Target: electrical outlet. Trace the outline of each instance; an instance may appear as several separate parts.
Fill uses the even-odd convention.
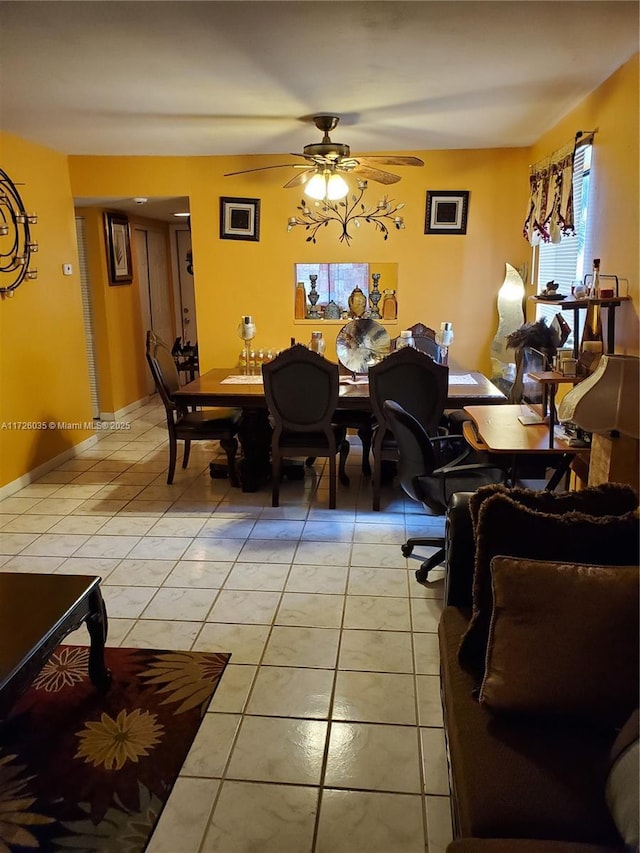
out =
[[[68,263],[64,263],[63,265],[62,263],[62,269],[63,275],[67,276],[71,276],[73,273],[73,268],[72,264]]]

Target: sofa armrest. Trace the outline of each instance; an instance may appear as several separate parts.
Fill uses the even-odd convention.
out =
[[[448,506],[445,529],[447,564],[444,599],[445,605],[466,608],[472,607],[472,590],[475,554],[475,545],[472,522],[469,506],[470,492],[459,492],[454,494]]]

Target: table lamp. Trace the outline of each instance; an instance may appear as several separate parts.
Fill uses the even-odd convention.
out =
[[[571,421],[584,430],[593,433],[589,471],[589,485],[598,485],[604,482],[620,482],[629,484],[638,491],[639,470],[640,410],[639,396],[640,374],[640,358],[635,356],[615,355],[603,355],[593,374],[577,385],[566,394],[559,406],[558,415],[561,421]]]

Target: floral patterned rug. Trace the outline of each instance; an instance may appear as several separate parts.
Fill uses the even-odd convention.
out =
[[[230,654],[107,648],[104,657],[114,679],[106,695],[98,694],[88,678],[88,648],[60,645],[31,686],[0,723],[0,853],[29,850],[50,851],[112,851],[136,853],[145,849],[228,661]]]

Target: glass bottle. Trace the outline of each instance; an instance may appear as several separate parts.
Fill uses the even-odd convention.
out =
[[[411,347],[415,348],[415,342],[411,330],[402,330],[396,342],[396,350],[406,347]]]
[[[326,344],[324,340],[323,335],[321,331],[313,331],[312,333],[311,340],[309,345],[309,349],[319,354],[320,355],[324,355]]]
[[[600,259],[593,259],[593,272],[592,277],[591,296],[595,298],[599,298],[600,294]]]
[[[584,327],[580,347],[580,353],[578,361],[578,371],[580,375],[586,375],[592,373],[596,368],[604,349],[603,342],[603,334],[600,304],[594,300],[589,300],[586,312]]]

